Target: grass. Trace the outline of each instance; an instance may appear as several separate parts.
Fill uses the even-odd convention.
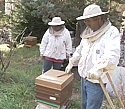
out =
[[[6,72],[2,74],[0,74],[0,109],[34,109],[35,105],[35,78],[41,74],[42,68],[42,63],[40,59],[39,61],[39,46],[35,46],[31,48],[27,48],[22,45],[16,49],[15,48],[14,54],[12,57],[10,65]],[[81,108],[81,104],[80,87],[80,81],[79,81],[76,79],[74,79],[73,84],[73,91],[71,101],[67,109],[79,109]],[[104,101],[101,109],[111,109],[106,99]],[[7,50],[6,45],[4,45],[2,50],[8,51]],[[2,47],[1,44],[0,47]]]
[[[39,53],[38,46],[33,46],[35,47],[29,48],[21,47],[17,49],[14,51],[14,55],[12,57],[10,65],[6,72],[0,76],[0,109],[34,109],[35,105],[35,78],[39,75],[41,74],[41,61],[39,61]]]

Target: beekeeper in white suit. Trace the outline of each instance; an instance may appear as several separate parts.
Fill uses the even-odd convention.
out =
[[[71,36],[69,31],[65,26],[65,21],[63,21],[62,22],[61,17],[56,17],[52,18],[52,21],[48,23],[49,27],[46,31],[44,35],[43,36],[40,46],[39,51],[40,49],[40,59],[44,60],[43,61],[43,69],[42,73],[44,73],[51,69],[52,68],[56,70],[61,70],[61,66],[63,62],[64,59],[67,59],[68,60],[70,55],[72,52],[72,43]]]
[[[104,94],[102,89],[99,83],[98,79],[100,76],[106,86],[107,81],[108,82],[106,77],[105,72],[109,72],[111,70],[115,69],[119,61],[120,55],[120,37],[118,29],[114,26],[111,23],[108,19],[107,16],[108,12],[103,12],[100,7],[100,6],[94,4],[87,6],[84,10],[83,15],[77,18],[77,20],[84,20],[87,26],[85,30],[81,35],[82,40],[81,40],[80,44],[76,49],[76,50],[73,54],[73,56],[69,59],[69,63],[65,70],[65,72],[69,73],[72,68],[74,63],[77,62],[78,62],[78,71],[81,77],[81,84],[82,102],[82,109],[100,109],[100,108],[102,104]]]

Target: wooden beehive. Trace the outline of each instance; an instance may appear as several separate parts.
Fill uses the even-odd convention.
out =
[[[45,101],[59,105],[60,105],[60,107],[71,97],[72,93],[72,88],[73,76],[74,78],[73,74],[69,74],[59,77],[58,76],[66,73],[64,71],[54,70],[52,69],[43,74],[37,77],[36,80],[35,85],[36,83],[36,99],[44,100]]]
[[[27,47],[31,47],[37,44],[37,37],[32,36],[28,36],[24,38],[24,46]]]

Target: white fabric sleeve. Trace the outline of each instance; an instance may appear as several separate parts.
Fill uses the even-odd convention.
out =
[[[74,52],[72,57],[69,59],[69,63],[72,63],[73,66],[76,62],[77,64],[81,57],[82,44],[81,42],[80,45],[77,47],[76,48],[75,52]]]
[[[72,42],[70,33],[66,28],[66,34],[65,32],[66,36],[66,45],[65,43],[66,49],[66,55],[69,56],[70,56],[70,55],[72,52]]]
[[[48,39],[49,31],[47,30],[43,36],[40,46],[39,51],[40,49],[40,54],[44,54],[44,52],[48,43]]]

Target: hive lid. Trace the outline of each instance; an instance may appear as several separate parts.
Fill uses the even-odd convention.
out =
[[[24,41],[36,41],[37,39],[37,37],[33,36],[28,36],[24,38]]]
[[[45,73],[41,75],[36,78],[35,84],[38,85],[54,89],[59,90],[63,89],[63,88],[69,84],[73,79],[73,74],[68,74],[64,75],[62,74],[65,74],[65,72],[63,71],[51,69]],[[58,77],[61,75],[62,75],[64,76]]]

